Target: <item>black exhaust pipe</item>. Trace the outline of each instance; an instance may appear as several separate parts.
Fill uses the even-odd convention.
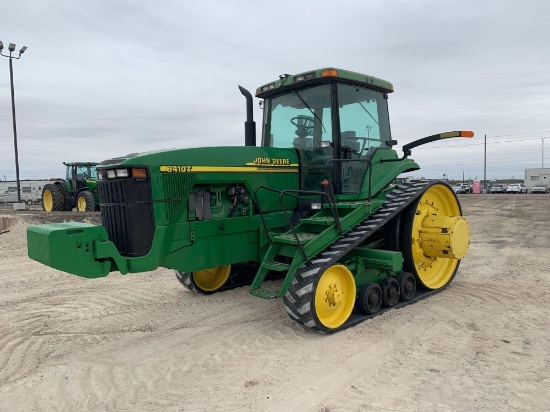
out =
[[[245,146],[256,146],[256,125],[253,119],[253,101],[251,93],[247,90],[239,85],[239,89],[241,93],[245,96],[246,100],[247,110],[247,119],[245,123]]]

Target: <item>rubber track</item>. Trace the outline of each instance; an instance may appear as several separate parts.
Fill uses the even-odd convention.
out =
[[[326,269],[337,263],[343,257],[401,212],[430,187],[441,182],[437,181],[430,181],[420,180],[405,183],[397,186],[393,191],[386,195],[387,200],[379,209],[332,244],[298,269],[289,289],[283,298],[285,309],[293,320],[306,327],[315,329],[324,333],[333,333],[355,325],[384,312],[391,308],[384,308],[373,315],[367,315],[355,310],[345,324],[336,329],[330,329],[323,326],[316,318],[313,306],[315,287],[319,279]],[[400,302],[392,308],[404,306],[442,290],[443,288],[433,291],[418,290],[412,300],[406,302]]]

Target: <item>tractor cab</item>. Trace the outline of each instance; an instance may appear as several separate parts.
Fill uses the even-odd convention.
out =
[[[257,88],[256,96],[264,99],[263,133],[262,147],[283,147],[296,149],[300,159],[301,190],[319,190],[320,183],[329,175],[335,194],[353,194],[361,191],[366,171],[375,152],[380,148],[390,149],[395,142],[391,138],[387,100],[387,93],[393,92],[393,85],[383,80],[338,69],[329,68],[296,75],[282,75],[278,81]]]
[[[66,180],[70,182],[74,193],[78,192],[78,189],[86,187],[86,179],[98,180],[97,179],[96,163],[82,163],[73,162],[69,163],[63,163],[66,167]]]

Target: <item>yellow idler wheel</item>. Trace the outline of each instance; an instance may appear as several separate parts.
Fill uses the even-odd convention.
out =
[[[45,211],[49,212],[53,210],[53,200],[51,192],[49,189],[45,189],[43,193],[42,200],[43,207],[44,211]]]
[[[193,272],[193,282],[197,288],[204,292],[214,292],[221,288],[225,284],[229,277],[231,272],[231,265],[227,265]]]
[[[427,189],[415,204],[408,209],[403,230],[403,251],[405,269],[415,275],[422,286],[431,290],[439,289],[447,285],[452,279],[458,268],[459,262],[466,254],[470,241],[470,232],[467,222],[462,216],[461,209],[455,194],[446,184],[435,184]]]
[[[315,316],[322,325],[328,329],[336,329],[344,324],[351,314],[354,307],[356,296],[356,290],[355,281],[350,271],[344,265],[335,265],[328,268],[321,276],[317,283],[314,300],[315,310]]]

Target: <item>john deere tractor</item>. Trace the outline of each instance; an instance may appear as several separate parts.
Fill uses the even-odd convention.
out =
[[[65,163],[66,169],[66,178],[44,186],[42,193],[42,200],[43,210],[48,212],[53,211],[70,211],[76,207],[78,211],[94,211],[99,210],[99,199],[97,185],[97,176],[96,167],[97,163],[93,162],[81,162]]]
[[[257,147],[252,112],[252,96],[246,89],[240,88],[248,103],[244,147],[205,147],[136,154],[110,159],[98,164],[102,225],[68,223],[32,226],[28,228],[28,253],[31,258],[62,271],[89,278],[98,278],[117,270],[123,274],[150,271],[160,266],[174,269],[181,285],[205,295],[249,283],[251,294],[261,298],[280,298],[292,321],[324,333],[336,332],[391,308],[401,306],[441,290],[451,282],[469,246],[470,231],[453,190],[444,181],[422,180],[393,184],[398,175],[419,169],[419,165],[409,158],[414,147],[441,139],[473,136],[472,132],[457,131],[432,135],[405,145],[401,157],[393,148],[397,142],[391,137],[387,100],[394,87],[389,82],[370,76],[328,67],[295,75],[285,75],[256,89],[256,96],[263,100],[262,143]]]

